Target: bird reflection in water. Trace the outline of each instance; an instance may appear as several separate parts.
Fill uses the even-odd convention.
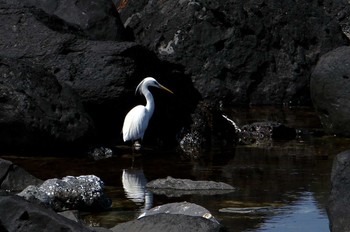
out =
[[[146,189],[147,180],[145,176],[142,168],[137,168],[133,167],[128,169],[123,169],[122,178],[122,184],[127,198],[131,200],[136,203],[136,205],[140,206],[140,213],[144,213],[148,209],[152,208],[153,202],[153,194],[149,191]]]

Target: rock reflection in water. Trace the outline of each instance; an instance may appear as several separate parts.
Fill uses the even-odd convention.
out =
[[[153,194],[147,190],[146,186],[147,182],[147,180],[142,169],[135,168],[132,168],[128,169],[123,169],[122,176],[122,184],[127,198],[131,200],[136,203],[136,204],[141,206],[140,209],[141,213],[151,208],[153,204]]]

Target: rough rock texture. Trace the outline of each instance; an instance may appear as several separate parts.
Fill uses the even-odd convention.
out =
[[[312,100],[315,108],[320,118],[322,124],[326,133],[346,136],[350,136],[350,68],[349,70],[350,62],[350,48],[344,46],[333,50],[321,57],[311,76],[310,88]]]
[[[156,215],[148,216],[140,219],[120,224],[110,229],[111,231],[116,232],[144,232],[148,231],[157,232],[165,232],[163,231],[172,232],[199,232],[197,231],[206,232],[220,232],[220,225],[219,225],[201,217],[194,217],[185,215],[163,214],[158,214]]]
[[[195,217],[202,217],[211,221],[215,223],[220,224],[219,223],[212,215],[208,210],[199,205],[193,203],[187,202],[177,202],[173,203],[170,203],[158,206],[155,207],[147,211],[138,217],[140,218],[147,217],[152,215],[161,214],[178,214],[190,216]]]
[[[33,231],[50,232],[61,231],[74,232],[72,231],[81,232],[86,232],[93,231],[78,223],[59,215],[53,211],[49,209],[31,203],[17,196],[0,196],[0,231],[17,232],[24,232]]]
[[[331,178],[331,191],[328,204],[327,211],[330,222],[330,228],[332,232],[341,232],[350,231],[350,208],[348,207],[350,203],[350,149],[337,155],[333,163]]]
[[[110,229],[115,232],[123,231],[125,232],[132,231],[134,232],[139,231],[155,231],[153,232],[168,231],[174,232],[187,231],[189,232],[194,231],[220,231],[221,227],[217,220],[213,217],[209,211],[202,207],[193,203],[183,202],[173,203],[158,206],[151,209],[147,211],[143,214],[136,220],[120,224]]]
[[[146,186],[149,188],[173,189],[190,190],[208,190],[212,189],[213,190],[232,190],[235,188],[234,187],[228,184],[222,182],[208,181],[195,181],[188,179],[178,179],[176,178],[168,177],[164,179],[159,179],[148,182]]]
[[[123,119],[127,111],[138,102],[143,103],[143,99],[134,97],[134,91],[140,80],[147,76],[153,76],[159,81],[173,90],[176,94],[176,98],[166,97],[155,97],[157,107],[154,117],[160,127],[155,129],[150,125],[149,135],[157,134],[160,140],[170,140],[175,141],[174,135],[184,123],[188,122],[190,112],[198,101],[199,95],[193,87],[191,81],[183,73],[182,67],[161,62],[153,53],[136,43],[115,41],[125,37],[114,5],[109,0],[94,2],[82,0],[76,1],[58,1],[54,0],[47,2],[31,0],[21,1],[9,1],[1,0],[0,5],[0,20],[4,23],[0,24],[0,33],[5,36],[0,36],[0,57],[11,58],[32,64],[36,73],[50,73],[55,76],[61,85],[67,84],[79,95],[87,112],[94,121],[95,129],[95,142],[101,142],[114,144],[118,141]],[[160,130],[159,128],[165,128],[166,123],[168,130]],[[169,119],[174,122],[170,126]],[[164,131],[162,135],[157,131]]]
[[[79,209],[100,210],[109,208],[111,204],[111,200],[105,195],[103,182],[97,177],[92,175],[86,176],[77,176],[79,177],[68,176],[61,179],[51,179],[47,180],[38,187],[29,186],[20,193],[18,195],[23,197],[28,200],[37,200],[43,204],[52,207],[54,210],[59,211],[70,209]]]
[[[26,188],[27,186],[32,185],[37,185],[42,183],[42,180],[39,179],[33,176],[25,170],[9,161],[2,159],[0,159],[0,189],[4,190],[13,191],[20,191]]]
[[[184,132],[179,143],[180,147],[186,156],[193,158],[199,158],[204,150],[209,150],[212,145],[224,148],[233,146],[237,137],[237,131],[234,125],[233,125],[227,120],[223,117],[223,113],[219,107],[207,101],[201,101],[197,106],[195,110],[191,116],[192,118],[192,123],[188,132]]]
[[[238,135],[240,143],[247,144],[255,144],[255,145],[271,143],[273,139],[280,140],[290,140],[296,138],[297,132],[295,128],[291,128],[277,122],[271,122],[267,121],[265,122],[258,122],[242,126],[241,130]]]
[[[184,66],[186,73],[190,74],[195,86],[204,98],[212,100],[221,100],[225,103],[234,104],[309,104],[309,75],[319,56],[339,46],[348,44],[348,40],[342,32],[337,21],[332,14],[326,12],[323,2],[265,0],[267,1],[222,1],[218,0],[212,1],[201,0],[197,1],[183,0],[185,1],[120,1],[119,10],[124,25],[132,30],[136,41],[158,54],[163,59]]]
[[[222,182],[208,181],[195,181],[188,179],[181,179],[169,177],[163,179],[158,179],[148,182],[146,186],[148,190],[152,193],[159,195],[165,195],[168,197],[179,197],[185,195],[213,195],[226,194],[235,191],[235,188],[232,186]]]
[[[32,0],[3,0],[3,2],[11,6],[12,9],[18,8],[26,9],[33,13],[34,16],[45,25],[53,30],[63,33],[69,33],[77,35],[84,38],[95,40],[123,40],[127,39],[127,34],[114,5],[108,0],[93,1],[85,0],[74,1],[64,0],[52,0],[48,1]]]
[[[61,85],[51,73],[45,71],[39,66],[28,62],[5,58],[0,59],[0,99],[0,143],[2,148],[16,144],[18,146],[30,146],[45,147],[60,142],[68,143],[77,141],[87,137],[92,127],[92,122],[90,118],[86,113],[77,95],[67,86]]]

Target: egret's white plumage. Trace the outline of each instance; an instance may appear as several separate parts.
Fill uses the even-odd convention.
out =
[[[136,89],[136,93],[138,92],[146,97],[146,105],[139,105],[130,110],[127,114],[124,120],[123,129],[122,128],[123,138],[124,142],[129,141],[135,141],[141,139],[142,141],[150,119],[152,116],[155,108],[154,99],[151,93],[148,88],[151,86],[159,88],[167,91],[171,93],[173,92],[158,83],[155,79],[151,77],[147,77],[139,83]]]

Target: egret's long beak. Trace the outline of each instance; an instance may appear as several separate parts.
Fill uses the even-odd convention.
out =
[[[173,92],[164,86],[160,84],[159,83],[159,87],[164,90],[172,94],[175,94]]]

